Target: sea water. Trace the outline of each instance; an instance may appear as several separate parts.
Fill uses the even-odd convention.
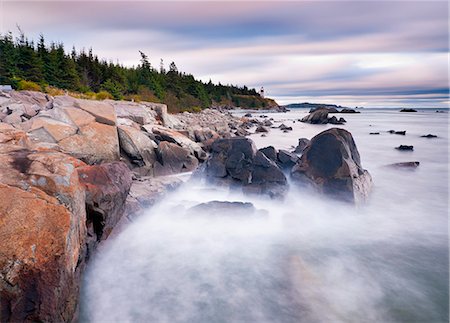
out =
[[[361,156],[362,165],[373,176],[374,188],[368,204],[353,207],[298,188],[291,182],[289,192],[283,201],[244,195],[218,187],[211,187],[199,180],[190,181],[149,210],[118,235],[107,241],[88,266],[83,282],[81,300],[81,321],[90,322],[448,322],[449,292],[448,214],[448,114],[427,110],[414,113],[401,113],[397,110],[365,109],[358,114],[338,114],[347,120],[347,124],[338,126],[352,133]],[[283,123],[294,128],[288,134],[274,128],[264,138],[258,133],[250,136],[259,148],[272,145],[279,149],[293,150],[299,138],[310,138],[334,125],[310,125],[297,121],[308,113],[304,109],[287,112],[266,114],[277,126]],[[189,212],[189,207],[213,200],[251,202],[258,211],[252,214]],[[396,169],[385,166],[394,162],[420,161],[418,169]],[[414,151],[405,153],[394,148],[402,144],[414,146]],[[406,131],[406,136],[389,134],[387,130]],[[429,133],[438,135],[433,139],[419,137]]]

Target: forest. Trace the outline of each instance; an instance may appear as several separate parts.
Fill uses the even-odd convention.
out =
[[[18,90],[30,90],[41,91],[54,95],[67,93],[77,97],[92,99],[105,99],[145,101],[159,102],[167,104],[170,112],[190,111],[194,112],[212,106],[228,106],[258,109],[276,105],[275,101],[262,98],[255,89],[230,85],[215,84],[210,81],[206,83],[196,79],[193,75],[179,71],[174,61],[166,68],[162,65],[157,68],[151,65],[147,54],[140,51],[140,65],[129,67],[103,59],[99,59],[93,52],[92,47],[87,51],[83,49],[78,51],[74,47],[70,52],[66,51],[63,43],[47,42],[42,34],[37,42],[26,37],[19,27],[19,36],[15,37],[10,32],[0,36],[0,84],[8,84]]]

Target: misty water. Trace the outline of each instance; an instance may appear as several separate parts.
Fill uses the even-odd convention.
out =
[[[219,187],[212,187],[199,180],[191,180],[149,210],[118,235],[106,242],[89,265],[82,285],[81,321],[90,322],[447,322],[449,297],[448,208],[448,113],[436,113],[432,110],[413,113],[401,113],[396,110],[365,109],[359,114],[343,114],[348,124],[341,126],[352,133],[360,153],[363,167],[371,172],[374,182],[374,190],[367,204],[355,208],[291,186],[285,201],[238,194]],[[311,138],[331,125],[310,125],[292,121],[308,114],[303,109],[286,113],[275,113],[266,115],[294,128],[292,132],[284,133],[278,129],[271,129],[267,137],[251,135],[258,148],[270,145],[283,149],[291,149],[301,137]],[[254,214],[228,212],[213,214],[186,211],[192,206],[213,200],[251,202],[258,211]],[[384,165],[404,161],[420,161],[420,166],[414,170],[392,169]],[[401,144],[414,145],[414,152],[402,152],[393,148]],[[391,130],[406,130],[406,136],[386,133]],[[429,133],[437,135],[435,139],[420,138]],[[378,131],[381,135],[368,135]]]

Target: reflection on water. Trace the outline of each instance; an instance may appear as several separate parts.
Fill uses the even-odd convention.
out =
[[[348,122],[345,128],[352,132],[361,154],[363,166],[371,172],[376,185],[370,202],[362,207],[350,207],[292,187],[284,202],[240,195],[209,187],[198,181],[190,182],[149,211],[103,248],[90,265],[82,287],[81,321],[95,322],[349,322],[448,322],[448,237],[447,220],[448,198],[448,153],[447,114],[419,113],[414,115],[391,112],[365,112],[359,115],[344,115]],[[301,136],[309,138],[328,127],[291,123],[306,113],[300,112],[270,115],[294,127],[293,133],[287,134],[273,128],[268,137],[253,136],[259,148],[270,144],[280,148],[290,148]],[[249,214],[210,214],[206,211],[195,215],[185,210],[199,203],[214,200],[251,202],[261,213]],[[421,164],[416,171],[393,170],[382,166],[392,162],[419,160]],[[407,154],[393,149],[400,144],[414,144],[415,152]],[[391,129],[408,131],[406,136],[391,135],[383,132]],[[428,133],[437,134],[439,139],[427,140],[419,136]],[[369,136],[372,131],[381,131],[380,136]]]

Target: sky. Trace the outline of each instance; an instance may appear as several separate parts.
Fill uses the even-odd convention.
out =
[[[29,38],[37,39],[42,32],[47,40],[62,41],[68,51],[74,46],[78,49],[91,47],[99,57],[129,65],[139,65],[139,50],[146,53],[154,67],[159,67],[161,57],[167,67],[173,60],[181,71],[189,73],[202,80],[259,88],[264,85],[266,94],[281,104],[304,102],[332,103],[349,106],[384,106],[449,107],[449,5],[447,1],[283,1],[194,1],[34,1],[0,0],[0,32],[16,32],[18,24]]]

